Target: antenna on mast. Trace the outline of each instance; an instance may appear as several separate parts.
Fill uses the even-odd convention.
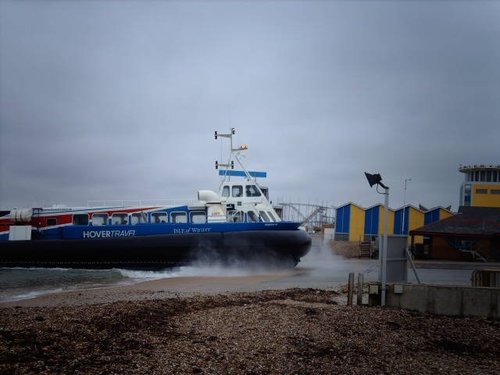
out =
[[[220,137],[225,138],[229,138],[230,141],[231,153],[234,151],[233,146],[232,138],[235,133],[235,128],[231,128],[229,133],[224,133],[220,134],[217,130],[214,135],[216,140]],[[231,160],[231,154],[227,163],[221,163],[217,161],[215,163],[215,168],[218,169],[221,167],[228,169],[234,169],[234,161]]]
[[[240,159],[240,152],[248,149],[248,145],[243,144],[235,148],[233,145],[233,137],[235,134],[235,128],[230,128],[230,133],[220,133],[217,131],[214,132],[215,139],[222,138],[228,138],[230,142],[230,152],[227,163],[222,163],[218,161],[215,162],[215,169],[224,168],[226,169],[223,171],[219,171],[219,175],[223,176],[221,186],[224,181],[232,176],[245,176],[249,180],[253,180],[257,183],[255,180],[255,176],[248,172],[243,164]],[[234,158],[243,171],[233,171],[235,164],[233,158]]]

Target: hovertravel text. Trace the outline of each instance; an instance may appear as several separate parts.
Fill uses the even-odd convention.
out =
[[[95,230],[90,230],[88,231],[83,231],[83,237],[84,239],[89,238],[104,238],[125,237],[130,237],[135,236],[135,230],[103,230],[99,231]]]

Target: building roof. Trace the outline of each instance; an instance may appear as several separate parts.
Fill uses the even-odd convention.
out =
[[[426,211],[426,209],[424,210],[411,204],[406,204],[406,205],[401,207],[397,209],[395,209],[396,212],[405,210],[406,208],[411,209],[412,209],[418,212],[425,213]]]
[[[500,165],[487,165],[481,164],[479,165],[460,165],[459,167],[459,171],[463,173],[469,172],[471,171],[490,170],[500,170]]]
[[[364,208],[355,203],[351,202],[347,202],[349,203],[346,203],[342,205],[337,207],[336,210],[338,210],[345,207],[349,206],[353,206],[358,208],[362,210],[364,210]]]
[[[500,236],[500,208],[480,207],[468,207],[462,206],[456,215],[424,226],[410,231],[410,235],[439,236],[478,237],[485,237]]]
[[[426,210],[425,212],[427,213],[436,211],[441,210],[445,211],[451,214],[453,214],[455,213],[451,211],[451,206],[447,207],[439,206],[437,206]]]
[[[376,208],[379,208],[384,209],[384,204],[379,203],[374,205],[373,205],[369,207],[365,208],[365,211],[372,210]],[[394,209],[390,207],[388,207],[389,212],[390,211],[394,211]]]

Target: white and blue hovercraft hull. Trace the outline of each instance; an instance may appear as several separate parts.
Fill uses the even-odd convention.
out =
[[[146,226],[135,226],[133,230],[126,226],[110,226],[106,228],[99,228],[72,226],[59,228],[63,235],[59,238],[35,239],[20,241],[0,241],[0,267],[48,267],[154,269],[189,264],[194,262],[230,264],[237,262],[258,263],[264,265],[294,267],[309,250],[311,241],[307,233],[296,228],[296,223],[283,222],[271,224],[256,223],[252,224],[237,223],[202,225],[172,225],[166,224],[150,228]]]

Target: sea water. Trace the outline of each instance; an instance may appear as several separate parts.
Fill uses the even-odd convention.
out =
[[[230,267],[219,265],[212,265],[196,264],[191,266],[186,266],[153,271],[130,270],[124,269],[78,269],[56,268],[0,268],[0,302],[14,301],[33,298],[46,294],[121,285],[127,285],[149,280],[180,277],[207,276],[244,276],[258,273],[262,270],[248,269],[240,266]]]
[[[44,268],[0,268],[0,302],[13,301],[32,298],[42,295],[59,292],[103,287],[115,285],[134,283],[142,280],[153,279],[168,277],[170,271],[133,271],[117,269],[94,270],[88,269]]]

